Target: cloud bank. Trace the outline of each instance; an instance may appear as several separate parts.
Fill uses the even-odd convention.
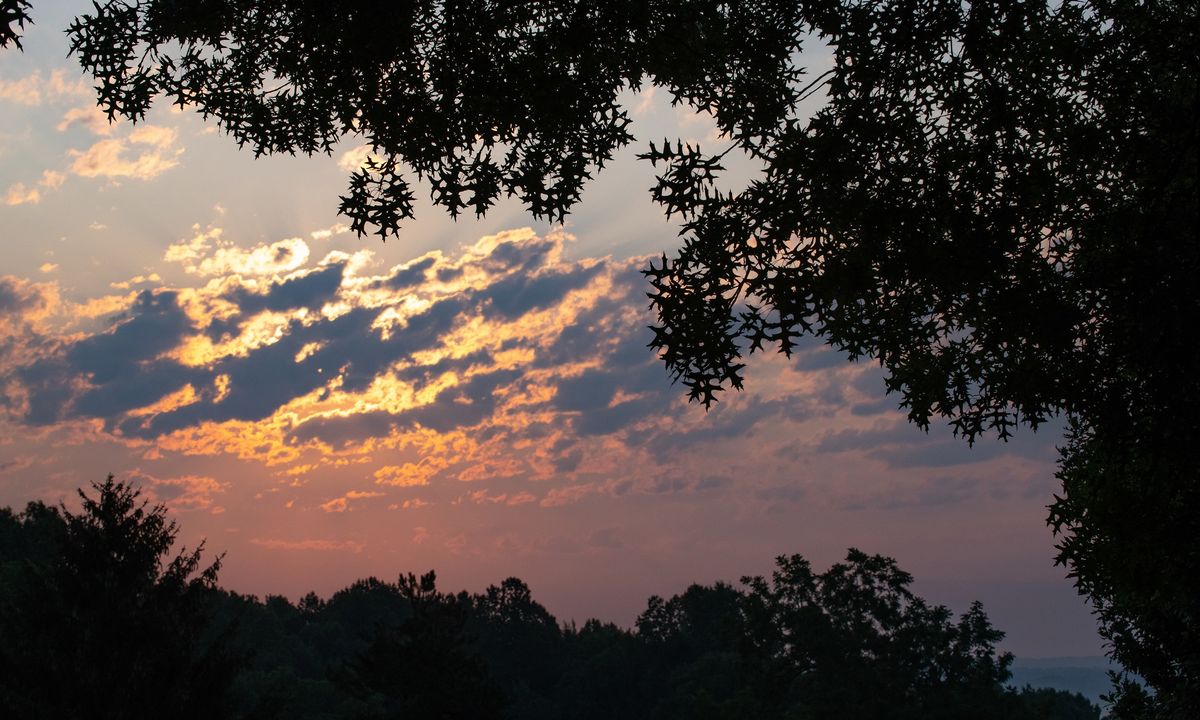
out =
[[[192,237],[169,246],[163,258],[198,281],[181,286],[117,283],[125,293],[69,305],[53,283],[34,284],[9,277],[0,284],[0,308],[7,316],[1,407],[9,424],[30,429],[71,427],[148,454],[232,458],[255,463],[293,480],[352,465],[361,467],[359,484],[317,497],[311,504],[328,513],[349,513],[365,506],[424,507],[430,497],[476,504],[557,507],[600,496],[726,493],[736,484],[753,486],[745,496],[776,507],[811,499],[812,478],[770,483],[802,454],[836,463],[849,454],[888,471],[912,470],[936,475],[901,495],[841,492],[842,507],[954,500],[979,490],[953,470],[1009,453],[1004,446],[973,452],[953,440],[929,440],[909,427],[880,400],[878,374],[872,368],[848,365],[813,343],[792,360],[761,358],[751,392],[735,394],[709,413],[687,403],[646,346],[649,337],[640,258],[564,260],[565,232],[541,236],[526,228],[488,236],[452,255],[436,250],[391,268],[379,268],[370,252],[329,252],[315,262],[308,242],[296,237],[243,249],[224,237],[221,227],[194,227]],[[92,327],[79,326],[83,307],[91,307]],[[747,463],[772,471],[746,474]],[[753,462],[739,448],[755,447]]]

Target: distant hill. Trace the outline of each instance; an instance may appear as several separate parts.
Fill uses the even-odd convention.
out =
[[[1103,705],[1099,695],[1109,692],[1111,686],[1107,674],[1108,669],[1120,669],[1106,657],[1098,656],[1077,657],[1016,658],[1013,664],[1010,684],[1018,688],[1028,685],[1036,688],[1044,687],[1080,693],[1093,702]]]

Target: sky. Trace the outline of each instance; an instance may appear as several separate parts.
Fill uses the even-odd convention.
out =
[[[561,621],[594,617],[630,626],[651,594],[670,596],[691,584],[769,573],[776,555],[800,553],[823,569],[854,547],[895,557],[926,599],[963,611],[976,598],[1007,637],[1001,647],[1026,657],[1100,654],[1094,619],[1054,560],[1054,538],[1045,523],[1061,431],[1053,427],[969,446],[940,422],[925,433],[908,423],[874,363],[856,363],[813,340],[792,357],[754,355],[745,386],[709,411],[689,402],[651,352],[644,266],[678,246],[677,229],[650,200],[653,170],[632,156],[665,135],[721,147],[709,119],[670,106],[661,90],[626,95],[638,140],[593,182],[565,225],[535,222],[516,202],[501,203],[484,218],[452,220],[425,201],[397,239],[357,238],[335,212],[349,175],[366,156],[361,140],[348,136],[331,156],[255,158],[191,111],[155,106],[142,124],[107,123],[61,32],[88,2],[37,3],[23,51],[0,52],[0,504],[18,508],[35,499],[72,504],[75,489],[114,473],[166,507],[180,527],[180,542],[225,554],[220,584],[253,595],[330,593],[358,578],[436,569],[442,588],[476,590],[519,576]],[[730,187],[754,169],[734,167]]]

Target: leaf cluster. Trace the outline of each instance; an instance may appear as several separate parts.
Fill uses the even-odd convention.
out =
[[[10,43],[14,44],[18,49],[22,48],[20,37],[22,31],[27,23],[33,24],[29,14],[30,4],[28,0],[0,0],[0,49],[7,47]]]

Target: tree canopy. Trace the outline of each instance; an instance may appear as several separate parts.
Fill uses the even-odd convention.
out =
[[[743,577],[741,585],[694,585],[672,598],[652,597],[632,630],[593,620],[562,625],[536,600],[527,584],[513,577],[478,594],[443,592],[433,574],[401,573],[395,583],[367,577],[323,600],[310,593],[295,604],[284,597],[253,598],[215,587],[216,564],[197,574],[196,552],[165,553],[175,530],[160,508],[137,503],[138,490],[110,479],[85,498],[81,514],[32,502],[21,514],[0,507],[0,706],[26,717],[219,717],[257,719],[510,718],[514,720],[636,720],[778,718],[1002,718],[1006,720],[1099,720],[1099,708],[1078,694],[1007,687],[1011,656],[996,649],[1003,637],[977,603],[957,618],[948,608],[929,604],[910,590],[912,578],[891,559],[851,549],[844,560],[819,573],[800,555],[779,557],[771,577]]]
[[[1131,255],[1117,242],[1141,216],[1181,223],[1194,219],[1195,200],[1185,184],[1196,130],[1186,118],[1194,95],[1196,11],[1193,3],[1079,2],[930,3],[768,0],[730,4],[700,0],[601,3],[232,1],[177,2],[105,2],[70,27],[73,52],[97,81],[99,103],[113,117],[141,118],[157,96],[198,110],[256,153],[327,153],[345,135],[365,138],[377,157],[353,176],[341,206],[356,230],[389,236],[413,213],[409,175],[428,181],[433,202],[451,212],[485,212],[501,194],[516,195],[538,217],[561,220],[579,198],[583,183],[633,137],[617,95],[648,83],[667,88],[673,101],[711,114],[731,145],[760,163],[763,172],[739,193],[717,192],[720,156],[676,144],[651,145],[647,158],[664,168],[653,197],[684,220],[682,251],[648,270],[659,319],[654,345],[695,398],[709,404],[721,387],[742,384],[742,354],[771,345],[789,353],[800,335],[814,332],[851,354],[879,359],[918,424],[944,414],[969,439],[991,428],[1005,435],[1019,420],[1035,425],[1056,412],[1092,413],[1116,378],[1106,324],[1120,321],[1117,269]],[[804,41],[833,50],[834,67],[812,79],[798,64]],[[799,115],[799,102],[819,92],[828,101],[810,118]],[[1152,255],[1147,270],[1170,270]]]
[[[1197,142],[1199,7],[1189,0],[1005,0],[1001,2],[813,0],[578,2],[298,0],[107,0],[70,27],[73,52],[96,80],[99,104],[112,116],[139,120],[157,96],[198,110],[256,153],[327,153],[343,136],[363,137],[376,156],[352,177],[340,208],[358,232],[391,236],[413,212],[414,177],[427,183],[433,202],[451,212],[484,212],[503,194],[517,196],[538,217],[561,220],[579,198],[582,185],[634,136],[618,94],[648,84],[666,89],[672,101],[712,115],[729,146],[718,153],[667,141],[644,154],[662,172],[651,196],[682,221],[683,248],[646,269],[657,319],[651,344],[694,399],[709,406],[723,388],[742,386],[746,353],[773,348],[789,354],[803,336],[817,336],[853,357],[878,360],[912,420],[923,427],[942,416],[967,440],[1064,415],[1072,425],[1059,475],[1065,490],[1050,511],[1064,563],[1095,604],[1116,656],[1151,682],[1167,712],[1200,714],[1200,570],[1198,559],[1200,486],[1189,442],[1200,429],[1200,379],[1193,349],[1200,300],[1189,288],[1200,266]],[[718,191],[722,157],[735,150],[756,162],[761,172],[739,191]],[[833,67],[812,78],[799,63],[804,45],[829,48]],[[19,20],[24,2],[8,0],[5,11]],[[812,114],[799,110],[808,98],[824,99]]]
[[[229,629],[213,621],[210,602],[220,564],[219,558],[205,567],[201,561],[202,547],[172,553],[178,528],[162,506],[149,506],[138,490],[109,476],[103,483],[92,483],[92,494],[79,491],[82,508],[78,513],[36,502],[19,515],[0,510],[0,706],[15,716],[30,718],[209,718],[223,715],[228,691],[241,659],[224,643]]]

